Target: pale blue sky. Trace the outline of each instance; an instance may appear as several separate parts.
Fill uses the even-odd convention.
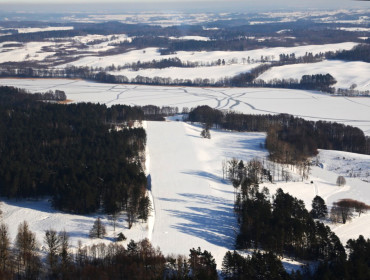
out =
[[[323,8],[327,9],[358,8],[370,8],[370,1],[336,0],[222,0],[167,0],[0,0],[1,10],[5,11],[10,10],[16,11],[19,10],[27,11],[28,10],[36,12],[40,10],[32,7],[38,4],[42,4],[42,10],[49,10],[53,13],[53,8],[48,9],[47,7],[51,7],[56,4],[61,5],[66,8],[77,7],[73,11],[96,10],[94,5],[99,5],[104,9],[111,9],[115,11],[113,4],[109,5],[109,3],[114,3],[120,9],[122,8],[138,10],[159,10],[163,8],[170,10],[185,10],[222,11],[229,11],[244,12],[256,10],[281,10],[312,9]],[[88,3],[91,5],[78,5],[81,3]],[[61,11],[65,9],[54,9],[55,10]],[[143,3],[138,4],[138,2],[147,2]],[[158,1],[162,3],[157,5]],[[21,3],[23,5],[16,5]]]

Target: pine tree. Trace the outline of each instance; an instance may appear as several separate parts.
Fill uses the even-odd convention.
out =
[[[316,219],[319,219],[324,218],[327,216],[328,212],[328,210],[324,200],[319,196],[316,195],[313,200],[312,203],[312,209],[310,212],[311,216]]]
[[[69,251],[70,247],[69,240],[69,236],[67,232],[65,231],[61,231],[60,233],[59,231],[60,248],[59,252],[60,262],[60,270],[62,275],[62,279],[68,279],[67,274],[68,276],[68,269],[71,263],[72,257]]]
[[[100,218],[99,216],[95,221],[93,225],[92,229],[91,229],[89,234],[90,238],[104,238],[105,234],[106,236],[106,231],[105,227]]]

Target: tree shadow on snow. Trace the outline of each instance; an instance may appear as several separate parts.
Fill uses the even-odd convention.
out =
[[[183,233],[203,239],[212,244],[230,249],[232,249],[235,243],[236,229],[236,222],[231,209],[222,207],[217,210],[199,207],[186,207],[190,211],[169,210],[165,210],[173,215],[187,221],[170,226],[173,228]]]
[[[188,175],[200,177],[208,179],[214,182],[224,184],[228,184],[227,180],[226,180],[221,177],[205,171],[191,170],[187,171],[182,171],[181,173]]]
[[[207,206],[205,207],[186,207],[186,210],[182,211],[178,210],[165,210],[173,216],[186,221],[172,225],[171,227],[183,233],[203,239],[212,244],[230,249],[234,248],[237,229],[237,223],[233,211],[233,203],[228,200],[222,198],[209,195],[201,195],[195,194],[183,193],[178,195],[185,197],[189,200]]]

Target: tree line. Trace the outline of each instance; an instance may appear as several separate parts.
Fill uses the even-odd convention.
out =
[[[145,157],[146,133],[143,128],[130,128],[134,121],[141,121],[145,114],[138,108],[122,105],[113,106],[109,109],[104,105],[84,103],[65,105],[38,101],[38,96],[30,94],[23,90],[9,87],[0,87],[0,195],[18,199],[32,197],[50,196],[52,204],[56,209],[74,213],[90,213],[102,208],[105,213],[112,214],[125,211],[129,226],[139,219],[146,220],[150,204],[146,189],[146,178],[143,168]]]
[[[229,111],[225,113],[219,110],[203,105],[195,108],[189,112],[188,121],[195,122],[205,123],[210,127],[214,126],[225,129],[239,131],[267,132],[265,146],[268,150],[270,159],[279,163],[294,164],[305,160],[309,157],[317,154],[317,149],[331,149],[366,154],[370,154],[370,137],[365,136],[363,131],[358,128],[333,122],[319,121],[309,121],[286,114],[272,115],[250,115]]]
[[[147,238],[136,242],[132,240],[124,246],[118,241],[109,244],[101,243],[85,246],[79,241],[77,248],[73,249],[70,242],[70,234],[65,231],[58,232],[50,228],[46,230],[41,244],[31,230],[28,223],[25,221],[20,223],[12,246],[12,237],[6,224],[0,223],[0,279],[26,279],[30,280],[43,279],[160,279],[173,280],[177,279],[200,280],[214,280],[219,279],[215,260],[212,253],[199,247],[190,249],[188,256],[171,254],[165,257],[160,249],[153,246]],[[259,249],[252,252],[246,257],[235,251],[228,251],[224,256],[220,270],[222,279],[279,279],[294,280],[317,279],[352,279],[367,280],[370,272],[370,240],[361,236],[357,239],[350,239],[346,246],[348,256],[339,241],[336,248],[331,251],[322,251],[323,254],[337,252],[337,255],[329,255],[329,259],[317,259],[314,267],[307,265],[299,270],[288,273],[284,268],[279,256],[271,250],[263,253]],[[317,247],[328,247],[327,240],[320,240]],[[322,228],[316,235],[323,235]],[[43,243],[43,253],[39,248]],[[289,208],[287,212],[293,209]]]

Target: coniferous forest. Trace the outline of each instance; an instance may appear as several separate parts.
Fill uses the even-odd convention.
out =
[[[19,198],[50,196],[54,207],[61,210],[74,213],[88,213],[97,211],[102,205],[106,213],[113,213],[123,210],[130,210],[135,216],[147,204],[146,189],[146,179],[142,165],[145,158],[146,132],[141,128],[128,128],[134,120],[142,120],[143,112],[139,109],[121,105],[108,108],[104,105],[90,104],[85,103],[65,105],[42,101],[38,101],[38,95],[31,95],[22,90],[8,87],[0,87],[0,195],[10,198]],[[118,124],[125,125],[121,130],[116,129]]]

